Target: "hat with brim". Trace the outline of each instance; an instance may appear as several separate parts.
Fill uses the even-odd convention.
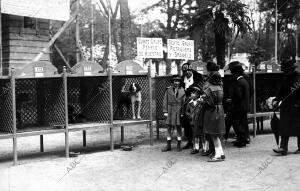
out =
[[[281,69],[283,72],[287,72],[295,70],[295,68],[298,66],[295,65],[295,61],[294,60],[291,60],[287,61],[281,64]]]
[[[241,69],[243,70],[243,64],[238,61],[234,61],[230,63],[229,63],[227,68],[229,69],[227,70],[231,70],[232,72],[232,70]]]
[[[195,85],[194,85],[190,87],[189,87],[191,92],[201,92],[202,90],[199,86]]]

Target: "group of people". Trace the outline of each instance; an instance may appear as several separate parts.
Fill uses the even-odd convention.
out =
[[[225,121],[231,122],[227,125],[233,126],[237,136],[237,141],[233,144],[238,147],[244,147],[249,141],[249,130],[247,120],[247,113],[249,110],[249,86],[241,63],[237,62],[230,63],[229,68],[235,78],[234,91],[231,91],[231,99],[226,100],[231,104],[230,114],[226,116],[229,120],[225,120],[223,104],[223,99],[224,95],[222,78],[219,72],[219,66],[213,62],[208,62],[206,67],[208,75],[204,76],[193,70],[191,65],[188,63],[183,64],[182,68],[183,76],[174,75],[172,79],[172,86],[168,87],[165,93],[163,103],[163,111],[166,118],[166,124],[168,128],[167,133],[167,145],[162,151],[171,151],[171,147],[172,133],[176,127],[177,133],[177,150],[180,151],[183,149],[192,149],[190,154],[195,154],[200,152],[204,156],[210,156],[208,162],[217,162],[226,160],[222,144],[223,136],[228,128],[225,128]],[[184,129],[185,136],[187,139],[187,144],[181,148],[182,134],[182,126]]]
[[[167,145],[161,150],[164,152],[171,151],[172,134],[176,127],[177,137],[177,150],[187,149],[191,149],[191,154],[201,153],[202,156],[210,156],[208,162],[219,162],[225,160],[223,138],[227,139],[232,126],[237,139],[231,143],[238,148],[245,147],[250,141],[248,121],[247,114],[250,110],[250,101],[253,95],[253,87],[249,77],[245,73],[241,62],[235,61],[227,65],[232,77],[227,97],[223,101],[224,95],[222,78],[219,72],[219,66],[213,62],[208,62],[206,66],[207,71],[207,75],[202,75],[194,70],[190,64],[186,63],[182,65],[182,76],[174,75],[171,80],[172,84],[165,92],[163,103],[163,111],[166,118],[167,132]],[[290,61],[282,64],[282,70],[285,76],[277,97],[274,101],[275,106],[280,104],[280,127],[281,143],[279,148],[273,150],[280,155],[286,155],[288,150],[288,141],[290,136],[298,136],[298,149],[294,154],[300,154],[300,78],[299,72],[295,71],[295,61]],[[182,147],[182,126],[187,140],[186,145]],[[226,105],[226,116],[224,110],[223,105]]]

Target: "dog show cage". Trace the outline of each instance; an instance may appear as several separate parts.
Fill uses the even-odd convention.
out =
[[[110,128],[110,146],[112,151],[114,148],[114,128],[121,127],[121,143],[124,142],[124,126],[146,124],[150,131],[150,144],[153,145],[153,135],[151,109],[151,84],[150,69],[145,73],[135,73],[129,75],[117,74],[112,74],[112,70],[109,68],[107,73],[98,63],[88,61],[80,62],[72,67],[68,74],[65,68],[63,74],[58,74],[56,68],[49,62],[45,61],[31,62],[20,69],[12,70],[10,77],[1,77],[0,82],[1,109],[0,114],[0,139],[13,139],[13,162],[17,165],[18,155],[17,139],[22,137],[35,136],[40,135],[40,151],[44,152],[44,143],[43,136],[47,134],[54,134],[61,133],[65,134],[65,156],[69,157],[69,132],[83,131],[83,146],[86,146],[86,130],[101,128]],[[141,120],[132,120],[131,111],[126,111],[122,105],[121,110],[125,116],[121,119],[116,119],[113,115],[117,108],[117,105],[124,95],[116,93],[120,91],[121,84],[125,84],[124,89],[128,89],[131,83],[138,83],[142,88]]]

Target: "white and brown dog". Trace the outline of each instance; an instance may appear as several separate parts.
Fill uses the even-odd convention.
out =
[[[138,105],[137,114],[137,119],[141,119],[140,113],[141,107],[142,96],[141,95],[141,87],[136,83],[132,83],[129,88],[130,95],[131,101],[131,105],[133,117],[131,118],[135,119],[136,118],[135,113],[135,104],[137,101]]]
[[[124,85],[123,86],[121,90],[121,95],[118,102],[116,112],[115,114],[116,118],[119,118],[120,116],[120,111],[122,111],[123,106],[125,106],[126,110],[126,114],[129,110],[131,104],[132,114],[132,119],[136,119],[135,110],[135,105],[136,101],[138,104],[137,115],[137,119],[141,119],[140,113],[141,107],[142,96],[141,95],[141,90],[140,86],[136,83],[132,83],[129,87],[129,91],[127,91],[125,90],[126,84]],[[123,112],[121,112],[122,113],[123,116]]]

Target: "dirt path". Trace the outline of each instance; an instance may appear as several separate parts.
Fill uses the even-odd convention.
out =
[[[140,191],[147,190],[155,191],[166,190],[174,191],[181,190],[238,190],[299,190],[300,182],[300,155],[291,154],[285,157],[275,157],[271,151],[275,144],[273,135],[259,135],[245,148],[238,149],[233,147],[228,143],[226,147],[226,162],[210,163],[206,162],[208,158],[197,155],[190,155],[188,151],[179,152],[173,151],[164,153],[160,151],[164,144],[164,140],[156,141],[152,147],[148,144],[149,133],[146,127],[135,128],[127,131],[127,142],[140,141],[140,144],[131,151],[123,151],[118,149],[113,152],[106,150],[101,152],[96,146],[91,153],[87,148],[79,157],[66,159],[62,157],[63,149],[58,143],[64,139],[58,135],[50,135],[44,143],[56,140],[53,144],[46,146],[50,154],[29,155],[28,153],[38,153],[38,137],[25,139],[19,142],[23,155],[29,157],[22,157],[21,164],[13,167],[11,161],[3,160],[0,164],[0,191],[36,190],[87,191],[134,190]],[[10,140],[1,140],[0,154],[2,159],[9,156],[10,150],[9,146]],[[88,136],[88,146],[92,147],[100,143],[100,136],[92,132]],[[81,134],[79,133],[71,136],[71,141],[73,149],[81,147]],[[292,138],[290,142],[290,151],[296,150],[296,139]],[[109,137],[101,136],[102,141]],[[54,150],[62,151],[55,154]]]

